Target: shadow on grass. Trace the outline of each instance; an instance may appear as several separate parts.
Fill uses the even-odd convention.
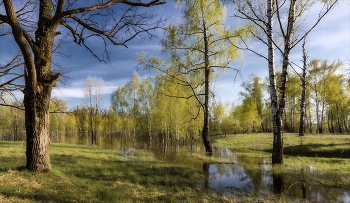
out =
[[[12,192],[1,192],[0,194],[4,195],[6,198],[11,199],[16,198],[12,201],[16,202],[20,202],[24,201],[33,200],[33,202],[57,202],[64,203],[75,202],[73,199],[71,200],[66,199],[62,196],[52,193],[38,194],[22,194],[18,192],[16,192],[10,191]]]
[[[346,143],[342,144],[307,144],[303,145],[291,146],[284,147],[284,154],[286,155],[299,156],[314,157],[335,158],[350,158],[350,143]]]
[[[23,201],[32,202],[133,202],[137,201],[146,202],[175,202],[179,200],[195,199],[199,194],[195,189],[202,174],[200,169],[172,165],[161,162],[149,161],[120,161],[118,155],[114,158],[102,157],[98,155],[95,157],[84,157],[84,154],[78,154],[72,155],[67,155],[51,154],[51,160],[54,170],[50,173],[36,173],[26,172],[25,168],[22,164],[11,169],[3,167],[0,170],[4,175],[0,182],[1,186],[0,193],[0,200],[3,196],[7,202],[19,202]]]

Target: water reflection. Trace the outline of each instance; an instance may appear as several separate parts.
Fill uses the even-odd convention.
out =
[[[309,184],[306,180],[295,180],[291,177],[287,177],[280,174],[275,174],[271,172],[271,165],[267,163],[264,158],[249,158],[245,156],[238,156],[230,150],[225,148],[216,148],[217,152],[216,155],[220,157],[222,156],[225,161],[231,161],[233,162],[228,164],[208,163],[204,163],[203,166],[204,173],[206,177],[202,186],[207,190],[215,192],[220,195],[238,197],[252,194],[266,196],[270,194],[283,195],[294,201],[319,202],[350,202],[350,195],[348,191],[338,189],[319,186]]]
[[[97,145],[107,148],[118,149],[120,154],[126,159],[134,157],[135,149],[141,149],[148,150],[152,153],[154,158],[158,160],[194,167],[202,169],[205,176],[204,180],[199,181],[201,186],[209,192],[214,192],[220,195],[231,196],[239,200],[240,197],[248,196],[253,194],[260,197],[261,196],[266,197],[273,194],[286,196],[290,199],[297,202],[303,201],[308,202],[350,202],[350,193],[340,189],[311,185],[305,180],[295,180],[291,177],[271,173],[271,165],[269,162],[270,157],[257,157],[245,155],[241,153],[236,153],[232,150],[227,148],[215,147],[212,156],[221,159],[224,163],[204,163],[200,160],[195,159],[191,156],[195,153],[206,153],[201,143],[170,142],[162,139],[149,141],[145,141],[124,137],[117,134],[112,134],[98,138]],[[78,136],[65,136],[60,142],[78,144],[89,144],[89,137],[85,133]],[[301,173],[309,173],[313,171],[311,167],[306,170],[301,171]]]

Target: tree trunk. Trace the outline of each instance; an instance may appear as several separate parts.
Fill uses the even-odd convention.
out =
[[[284,37],[284,44],[282,68],[281,79],[279,99],[278,110],[275,117],[276,126],[274,130],[274,139],[273,146],[272,163],[275,164],[283,164],[283,118],[285,107],[286,90],[289,60],[289,56],[291,48],[291,41],[295,18],[294,11],[296,0],[291,0],[290,4],[286,34],[282,37]],[[277,10],[277,15],[279,15],[278,12]]]
[[[273,33],[272,26],[273,28],[272,17],[272,10],[273,6],[272,4],[272,0],[268,0],[267,3],[268,4],[267,9],[268,25],[267,23],[268,46],[268,61],[269,73],[270,89],[271,105],[272,111],[273,133],[273,145],[272,162],[273,164],[278,163],[283,163],[283,150],[282,129],[282,118],[279,112],[278,107],[278,100],[276,86],[276,76],[274,66],[274,58],[273,37]]]
[[[25,120],[26,133],[27,137],[27,141],[26,154],[27,160],[26,169],[33,171],[48,171],[52,170],[50,162],[49,151],[48,151],[50,142],[49,133],[49,106],[52,86],[48,85],[38,85],[34,90],[26,87],[24,91]]]
[[[300,117],[299,132],[299,136],[304,136],[305,134],[305,108],[306,90],[306,78],[307,60],[307,56],[308,58],[305,48],[306,39],[305,37],[302,45],[303,51],[303,64],[301,80],[302,83],[301,84],[302,90],[300,102]]]
[[[24,100],[25,112],[25,121],[27,141],[27,147],[26,152],[27,160],[26,169],[33,171],[51,171],[51,165],[48,151],[49,145],[49,106],[52,88],[55,84],[60,74],[53,74],[51,70],[51,65],[52,51],[56,29],[59,25],[59,21],[52,21],[53,6],[51,1],[40,1],[38,23],[38,27],[35,33],[35,40],[29,38],[32,37],[23,30],[17,18],[14,6],[11,0],[3,0],[4,4],[14,38],[21,51],[24,60],[25,78]],[[27,34],[25,38],[24,34]]]
[[[206,27],[204,19],[203,21],[203,30],[204,38],[203,36],[204,42],[204,58],[205,64],[204,77],[205,81],[204,82],[205,86],[204,105],[204,122],[203,126],[202,135],[203,142],[205,146],[206,152],[212,153],[210,152],[214,151],[212,150],[212,146],[209,137],[209,100],[210,88],[209,84],[210,80],[210,69],[209,58],[208,43]]]

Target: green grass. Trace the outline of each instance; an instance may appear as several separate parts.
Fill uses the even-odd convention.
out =
[[[63,144],[51,144],[50,148],[51,160],[53,171],[48,173],[35,173],[25,170],[23,166],[25,162],[25,143],[21,142],[0,142],[0,202],[231,202],[235,201],[225,198],[219,198],[212,194],[208,194],[204,189],[199,186],[198,181],[203,179],[203,175],[202,168],[171,164],[155,160],[149,152],[141,150],[135,150],[132,155],[124,154],[116,150],[94,148],[94,147]],[[188,155],[186,159],[201,162],[214,162],[213,158],[198,154]]]
[[[272,168],[273,172],[279,173],[289,178],[297,180],[305,180],[312,184],[328,187],[333,187],[350,190],[350,135],[307,135],[303,137],[300,137],[296,134],[284,134],[284,163],[283,165]],[[239,134],[237,135],[228,135],[226,138],[214,137],[215,143],[216,145],[234,149],[237,155],[241,157],[261,159],[264,158],[271,163],[272,142],[273,138],[272,134]],[[258,168],[261,166],[257,165],[255,166]],[[254,165],[248,167],[254,167]]]
[[[207,156],[202,152],[184,153],[172,164],[161,161],[150,152],[143,150],[138,150],[123,152],[116,150],[85,146],[62,144],[51,144],[50,149],[51,162],[54,170],[48,173],[33,173],[24,169],[25,157],[25,142],[0,142],[0,202],[150,202],[238,202],[230,197],[219,197],[213,193],[209,193],[199,186],[199,181],[204,180],[205,176],[202,169],[204,163],[220,162],[220,160]],[[285,164],[270,170],[296,180],[306,180],[314,184],[329,187],[336,187],[350,190],[350,168],[349,151],[350,135],[308,135],[301,139],[296,134],[286,134],[285,139]],[[265,158],[270,161],[272,134],[256,134],[254,135],[230,135],[226,138],[215,138],[216,145],[233,148],[242,161],[258,162]],[[288,202],[289,198],[273,195],[263,197],[259,195],[246,196],[236,198],[248,202]],[[259,164],[246,164],[247,169],[262,168]]]

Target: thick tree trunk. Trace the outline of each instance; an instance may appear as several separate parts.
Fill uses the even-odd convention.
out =
[[[57,26],[60,25],[58,21],[50,21],[52,18],[53,6],[51,1],[47,0],[40,1],[38,27],[35,33],[35,40],[29,38],[32,37],[23,30],[17,18],[14,6],[11,0],[3,0],[4,4],[14,38],[20,49],[25,63],[25,69],[24,73],[25,77],[24,103],[25,109],[25,121],[27,141],[27,148],[26,152],[27,160],[26,169],[33,171],[51,171],[51,165],[48,151],[49,143],[49,106],[52,88],[60,75],[58,74],[52,74],[51,65],[52,49]]]
[[[38,86],[33,90],[26,88],[24,92],[25,119],[26,132],[27,138],[27,143],[26,154],[27,160],[26,169],[33,171],[48,171],[52,170],[50,162],[49,151],[48,151],[50,142],[49,131],[49,106],[52,86],[48,85]]]

